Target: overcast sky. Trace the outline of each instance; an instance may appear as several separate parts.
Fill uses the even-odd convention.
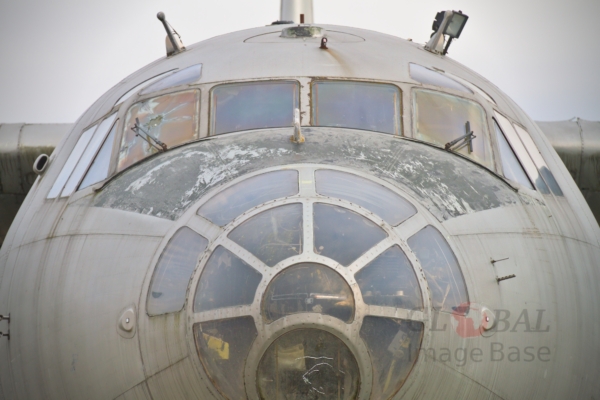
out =
[[[162,10],[187,45],[224,33],[268,24],[279,18],[279,0],[167,0],[104,0],[95,2],[78,0],[0,0],[0,123],[21,122],[36,123],[73,122],[101,95],[129,74],[164,55],[164,31],[155,14]],[[423,43],[427,41],[436,12],[447,9],[461,10],[470,17],[460,39],[453,43],[449,55],[489,79],[509,95],[535,120],[565,120],[576,116],[600,122],[600,0],[412,0],[314,0],[315,22],[359,27],[383,32]]]

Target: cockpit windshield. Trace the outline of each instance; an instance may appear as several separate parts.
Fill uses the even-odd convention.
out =
[[[318,81],[313,83],[311,96],[312,112],[312,125],[350,128],[367,130],[398,135],[400,131],[400,105],[401,97],[399,88],[395,85],[378,83],[340,81]]]
[[[441,146],[447,149],[464,155],[490,168],[493,164],[487,124],[483,108],[478,104],[469,100],[448,94],[426,90],[414,90],[414,138]]]

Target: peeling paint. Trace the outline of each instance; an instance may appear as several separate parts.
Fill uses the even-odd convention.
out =
[[[160,154],[137,165],[115,178],[94,199],[94,206],[113,208],[152,215],[173,220],[178,218],[185,210],[212,189],[242,175],[273,166],[303,163],[312,163],[347,167],[371,174],[388,181],[415,197],[441,221],[461,215],[516,203],[527,202],[526,198],[516,193],[503,181],[480,166],[437,148],[388,135],[338,128],[304,128],[307,141],[301,147],[289,142],[290,128],[251,131],[242,134],[224,135],[194,143]]]

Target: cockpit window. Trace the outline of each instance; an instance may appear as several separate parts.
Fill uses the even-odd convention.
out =
[[[378,83],[339,81],[317,81],[312,84],[311,102],[312,106],[312,125],[319,126],[341,127],[374,131],[398,135],[400,131],[400,106],[401,96],[399,88],[394,85]]]
[[[197,137],[198,125],[198,116],[199,90],[188,90],[164,95],[148,99],[135,104],[128,110],[125,120],[117,171],[122,170],[139,161],[163,149],[161,142],[167,148],[193,140]]]
[[[455,90],[470,94],[474,93],[464,85],[436,71],[429,69],[417,64],[410,63],[410,76],[416,81],[421,83]]]
[[[299,107],[299,83],[290,81],[262,81],[254,82],[227,84],[217,86],[212,89],[211,107],[212,135],[254,129],[282,127],[289,127],[293,125],[294,110]]]
[[[147,94],[159,91],[171,87],[194,83],[201,78],[202,64],[196,64],[170,75],[147,87],[142,90],[140,94]]]
[[[519,161],[504,135],[496,120],[493,121],[499,146],[503,169],[505,177],[526,187],[533,190],[531,183]]]
[[[118,119],[113,125],[108,135],[90,167],[78,189],[80,190],[103,180],[108,177],[110,163],[117,127]]]
[[[469,157],[489,168],[493,167],[492,158],[486,120],[483,108],[478,104],[472,101],[443,93],[426,90],[414,90],[414,120],[415,138],[441,146]],[[470,137],[468,132],[474,132]]]

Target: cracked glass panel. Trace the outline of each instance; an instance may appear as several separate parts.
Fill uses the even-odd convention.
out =
[[[417,277],[409,261],[404,253],[399,246],[393,246],[380,255],[354,275],[359,286],[365,303],[373,305],[401,308],[412,310],[423,310],[423,304],[422,296]]]
[[[272,280],[264,295],[262,309],[264,320],[270,323],[287,315],[299,313],[317,313],[329,315],[348,323],[352,322],[355,308],[353,294],[347,282],[335,271],[325,266],[312,263],[303,263],[287,268]]]
[[[423,270],[432,295],[433,308],[438,311],[455,312],[457,307],[463,307],[467,305],[468,299],[466,285],[457,260],[450,247],[441,233],[431,225],[429,225],[408,239],[408,244],[416,255]]]
[[[399,88],[395,85],[376,83],[341,81],[323,81],[313,83],[311,96],[312,112],[312,125],[350,128],[367,130],[398,135],[400,131],[400,108],[401,96]]]
[[[315,173],[317,193],[331,197],[344,199],[363,207],[379,216],[391,225],[394,226],[399,224],[413,215],[417,212],[416,208],[406,200],[385,187],[365,178],[343,172],[331,170],[317,170]]]
[[[376,224],[361,215],[341,207],[316,202],[314,206],[314,252],[332,259],[344,266],[348,266],[359,257],[376,244],[387,237],[387,233]]]
[[[160,147],[154,140],[159,141],[170,147],[185,143],[197,138],[198,122],[198,114],[199,90],[188,90],[147,99],[135,104],[128,110],[125,120],[117,170],[120,171],[141,160],[157,152]],[[143,132],[139,135],[132,129],[136,124],[136,119],[139,119],[139,126]]]
[[[109,169],[114,141],[118,122],[118,119],[113,125],[109,133],[84,178],[79,186],[78,190],[82,189],[104,180],[108,177]]]
[[[455,80],[448,77],[443,74],[416,64],[410,63],[410,74],[413,79],[421,83],[455,90],[470,94],[474,93],[471,90]]]
[[[199,312],[228,307],[242,305],[247,305],[253,302],[257,287],[261,280],[262,274],[257,271],[235,255],[221,246],[219,246],[214,251],[207,262],[202,273],[196,292],[194,306],[194,312]]]
[[[258,205],[270,200],[294,195],[298,193],[298,172],[294,170],[284,170],[271,172],[255,176],[238,183],[220,192],[199,208],[197,214],[206,218],[219,226],[223,226],[227,224],[240,214]]]
[[[193,324],[194,336],[199,356],[205,370],[219,391],[228,399],[246,399],[246,394],[244,384],[244,371],[245,361],[248,355],[250,347],[257,336],[257,332],[253,317],[244,317]]]
[[[294,109],[299,107],[299,86],[298,82],[274,81],[261,81],[220,85],[213,88],[212,92],[211,107],[212,135],[217,135],[225,133],[254,129],[282,127],[293,127],[293,119]]]
[[[379,317],[366,316],[359,334],[368,348],[373,365],[373,379],[371,399],[389,399],[397,393],[407,378],[418,357],[422,339],[424,327],[423,323],[419,322]]]
[[[156,266],[148,294],[147,311],[150,315],[157,315],[179,311],[183,308],[187,289],[190,278],[197,264],[199,256],[207,248],[208,240],[187,227],[179,229],[171,239],[163,251]]]
[[[447,94],[425,90],[414,90],[415,138],[443,147],[447,144],[466,135],[466,124],[468,121],[475,138],[471,141],[473,149],[469,149],[467,140],[461,140],[452,147],[452,151],[462,154],[490,168],[493,164],[486,119],[484,110],[480,105],[472,101]]]
[[[332,334],[321,330],[313,329],[298,329],[287,333],[278,338],[266,351],[259,364],[257,374],[257,383],[260,399],[278,400],[289,399],[299,400],[336,399],[353,399],[357,397],[360,384],[360,374],[356,360],[348,347],[338,338]]]
[[[520,163],[505,137],[497,122],[494,120],[493,122],[499,146],[504,175],[508,179],[517,182],[526,187],[533,190],[533,187]]]
[[[171,87],[194,83],[201,78],[202,64],[196,64],[174,73],[147,87],[141,91],[141,94],[147,94],[159,91]]]
[[[228,236],[232,240],[249,251],[266,264],[272,266],[289,257],[302,254],[302,212],[303,208],[302,204],[291,204],[270,209],[259,214],[246,221],[232,231]]]

